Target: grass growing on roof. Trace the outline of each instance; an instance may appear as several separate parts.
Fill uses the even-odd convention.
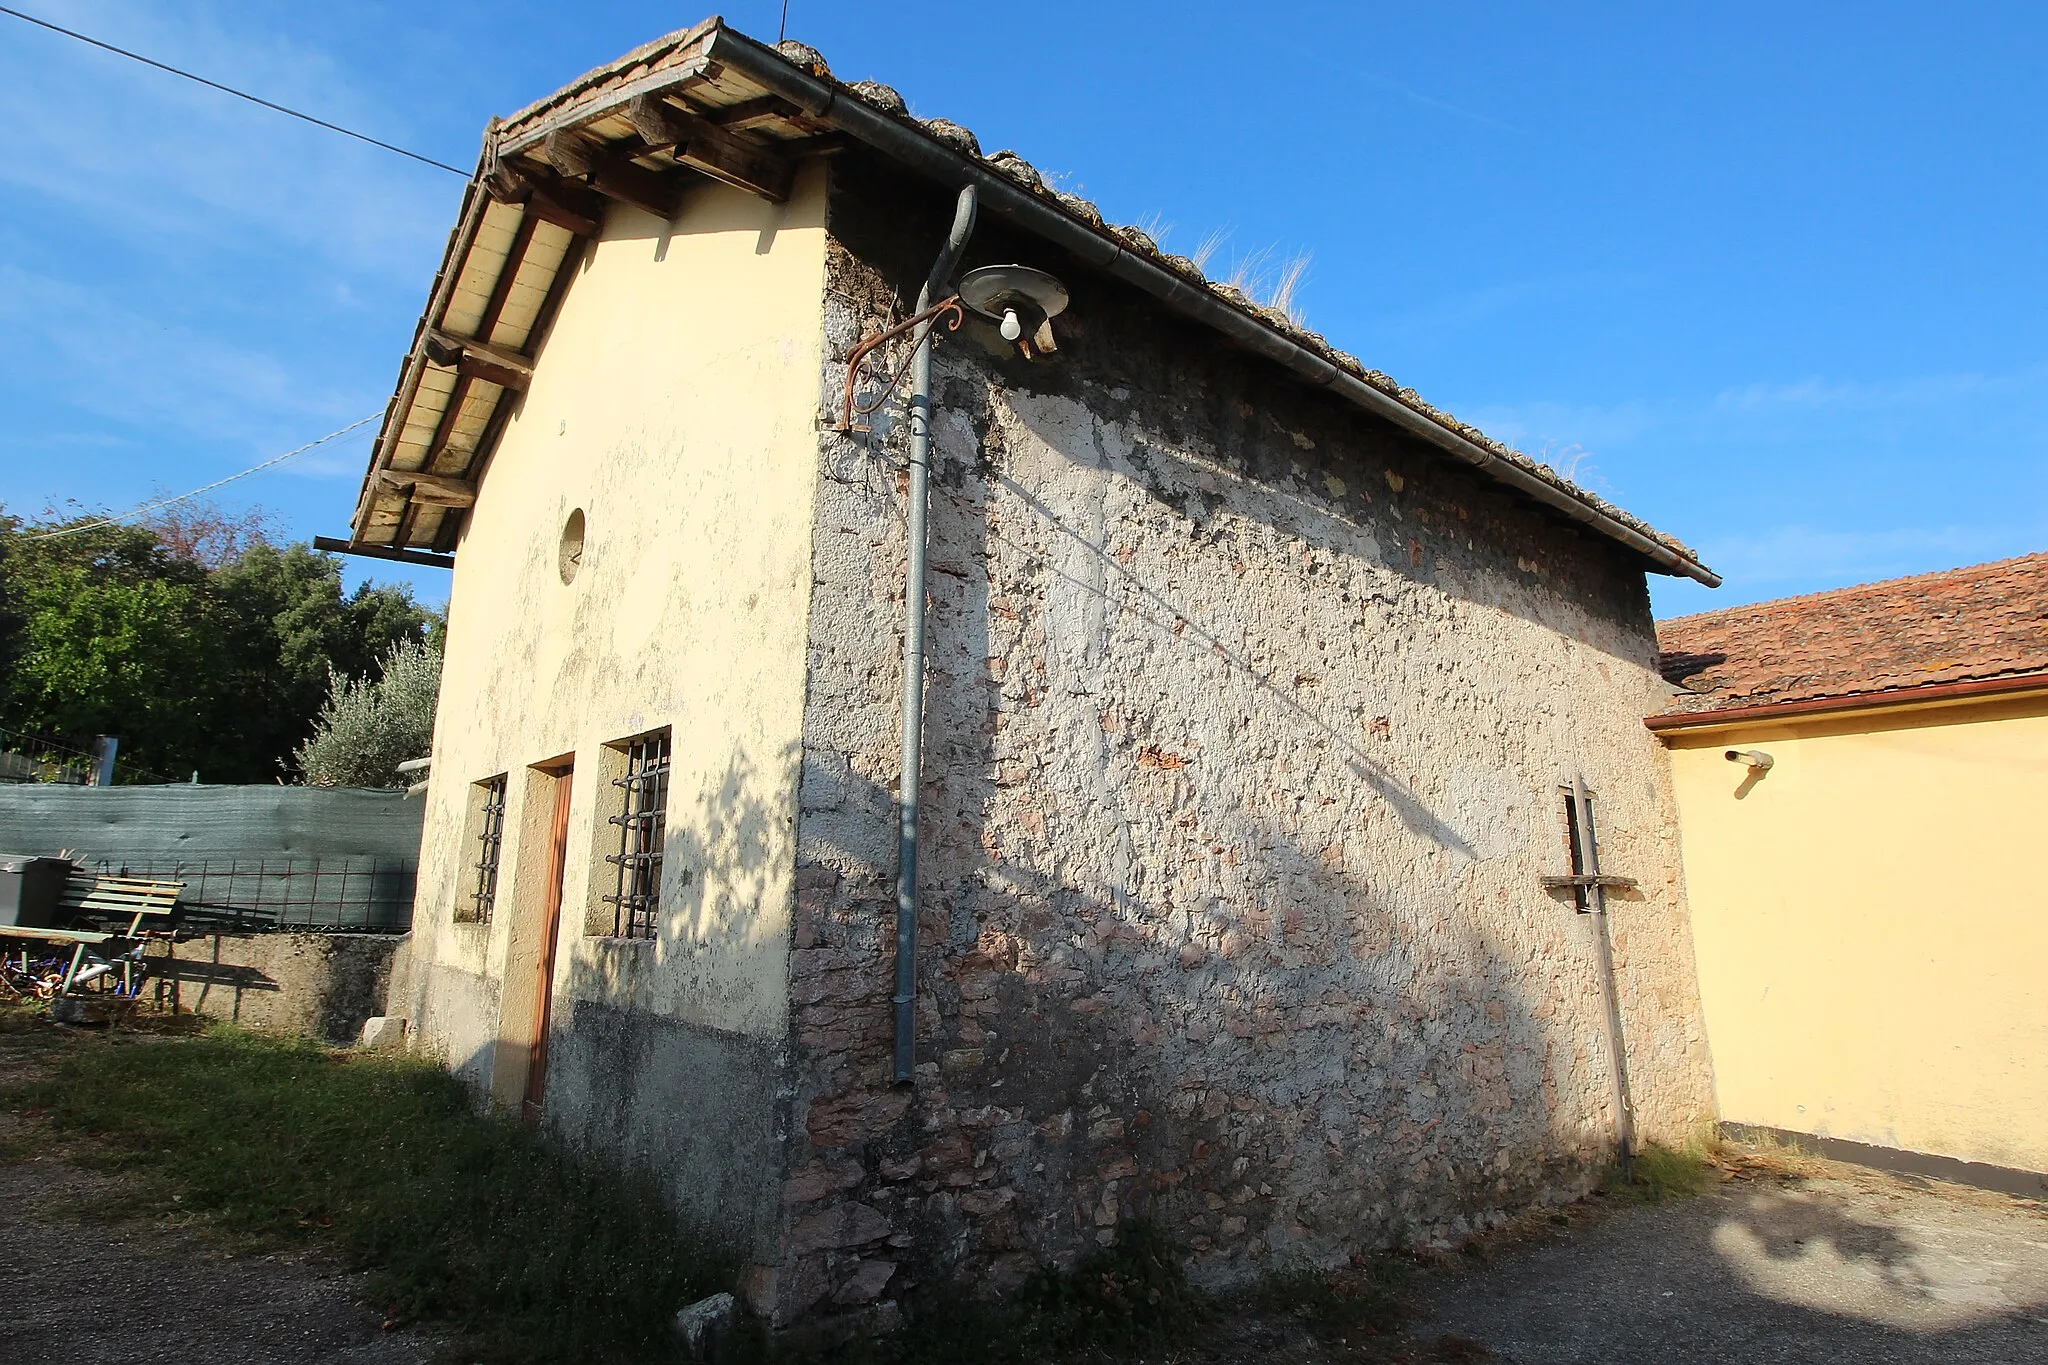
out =
[[[92,1136],[73,1159],[133,1176],[120,1207],[144,1215],[191,1215],[257,1244],[318,1238],[370,1273],[369,1300],[395,1319],[435,1318],[462,1331],[459,1359],[543,1361],[664,1360],[679,1354],[671,1323],[676,1309],[730,1284],[730,1266],[684,1238],[650,1182],[564,1155],[516,1121],[477,1113],[465,1086],[433,1064],[389,1055],[341,1053],[305,1043],[216,1028],[188,1041],[95,1041],[57,1053],[51,1076],[9,1094],[15,1104],[46,1109],[60,1133]]]

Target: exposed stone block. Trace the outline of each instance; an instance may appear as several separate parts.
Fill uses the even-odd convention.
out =
[[[860,1203],[844,1203],[812,1213],[794,1223],[785,1237],[784,1250],[787,1257],[798,1258],[819,1250],[855,1247],[887,1238],[891,1231],[889,1220],[877,1210]]]

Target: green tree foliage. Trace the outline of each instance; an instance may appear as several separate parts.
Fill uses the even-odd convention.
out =
[[[46,533],[81,526],[89,516],[22,518],[0,511],[0,729],[85,748],[101,733],[121,740],[118,781],[181,779],[197,769],[208,782],[267,782],[288,774],[291,754],[308,737],[327,697],[330,669],[351,676],[368,673],[396,643],[424,640],[438,622],[403,588],[365,586],[345,593],[339,560],[299,544],[277,545],[260,515],[236,517],[189,507],[158,525],[97,527],[50,539]]]
[[[313,736],[295,751],[296,764],[310,786],[404,787],[409,780],[396,771],[399,763],[428,755],[431,746],[442,658],[437,643],[407,640],[392,646],[381,661],[377,677],[353,677],[339,671],[332,674],[328,698],[318,717]]]

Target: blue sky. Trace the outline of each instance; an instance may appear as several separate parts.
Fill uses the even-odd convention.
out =
[[[1661,616],[2028,552],[2048,546],[2048,255],[2041,248],[2048,14],[2027,6],[1721,6],[1693,16],[1624,5],[980,5],[791,2],[790,34],[822,49],[841,77],[887,80],[923,115],[947,115],[1056,172],[1116,221],[1160,223],[1182,253],[1222,232],[1218,265],[1258,252],[1313,257],[1302,299],[1310,325],[1452,412],[1543,458],[1697,548],[1729,581],[1719,592],[1653,577]],[[0,503],[27,513],[66,499],[117,508],[226,475],[382,408],[453,217],[461,181],[0,16],[0,112],[11,132],[0,176]],[[483,124],[698,13],[650,4],[333,4],[14,0],[19,7],[462,166],[472,163]],[[294,535],[343,530],[368,443],[361,433],[230,490],[273,510]],[[728,20],[772,41],[778,4],[730,3]],[[409,580],[430,600],[446,594],[442,577],[353,561],[352,574]]]

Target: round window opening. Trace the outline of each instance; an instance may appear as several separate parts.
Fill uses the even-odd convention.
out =
[[[565,585],[573,582],[577,575],[584,555],[585,539],[585,514],[581,508],[572,511],[567,519],[561,536],[559,556],[559,571],[561,580]]]

